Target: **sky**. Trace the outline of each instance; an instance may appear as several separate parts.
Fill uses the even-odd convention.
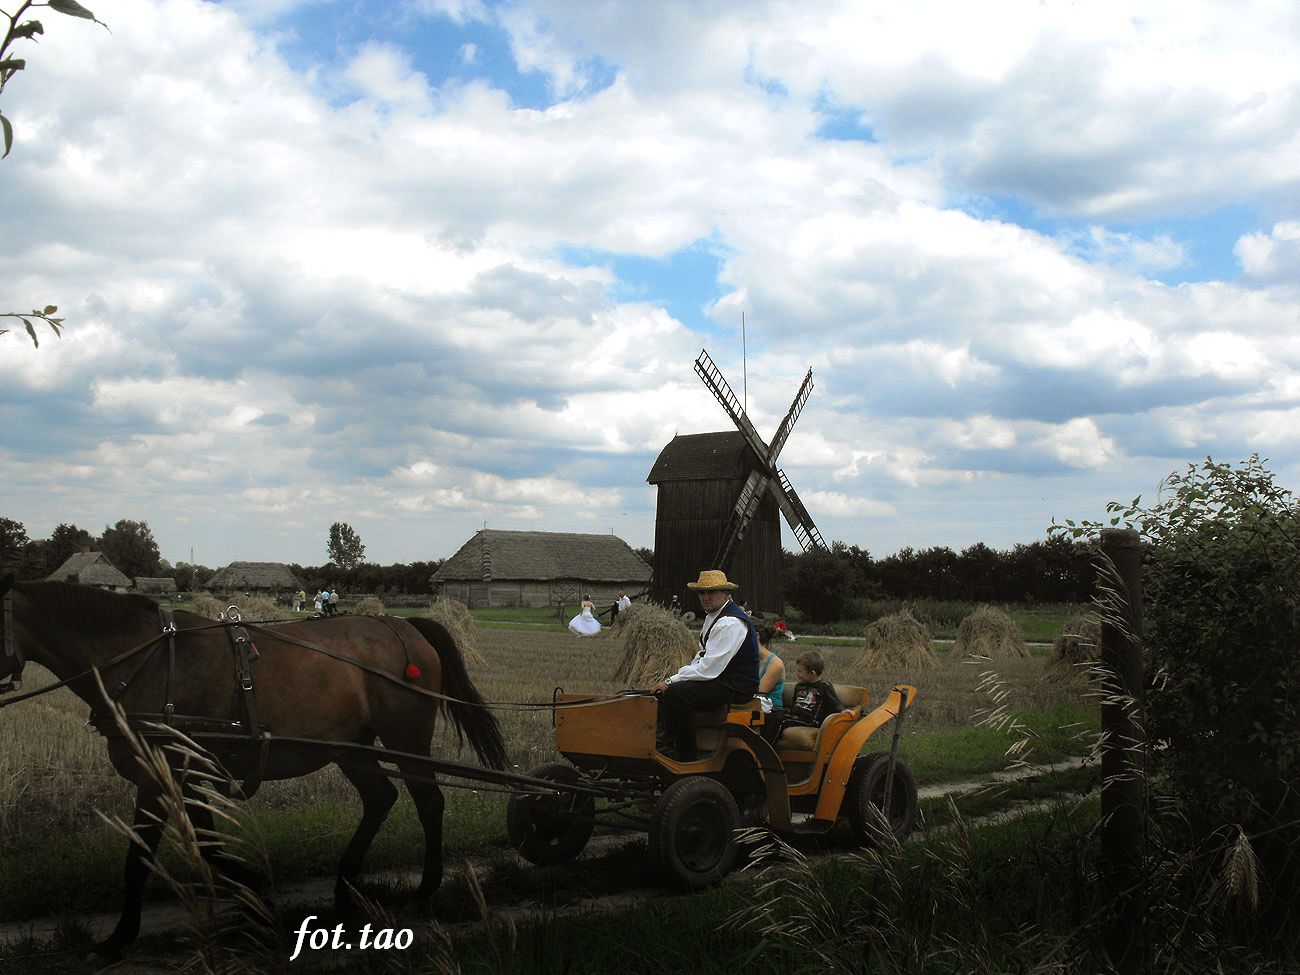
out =
[[[707,348],[766,439],[776,430],[809,367],[816,387],[778,460],[824,536],[886,555],[901,548],[1039,541],[1054,520],[1103,517],[1106,501],[1156,497],[1163,476],[1207,457],[1236,462],[1258,451],[1286,487],[1300,477],[1300,6],[1289,2],[864,2],[860,0],[390,0],[85,0],[108,28],[41,9],[44,34],[0,99],[16,135],[0,184],[0,312],[59,305],[64,337],[0,335],[0,511],[41,539],[61,522],[97,531],[121,518],[148,521],[165,559],[217,566],[239,559],[323,564],[330,523],[350,523],[379,564],[448,557],[479,528],[616,533],[634,546],[653,546],[656,493],[645,476],[673,435],[733,429],[691,364]]]

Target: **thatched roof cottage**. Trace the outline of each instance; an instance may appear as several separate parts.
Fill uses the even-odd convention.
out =
[[[134,587],[136,591],[145,594],[156,595],[175,594],[178,590],[174,579],[170,577],[136,577],[134,581]]]
[[[61,581],[102,588],[124,593],[131,585],[131,579],[111,564],[102,552],[84,552],[72,555],[57,569],[46,578],[52,581]]]
[[[268,593],[292,592],[299,589],[301,585],[284,563],[236,561],[217,571],[208,581],[205,588],[215,593],[255,592]]]
[[[573,604],[581,594],[589,594],[598,605],[612,602],[623,589],[633,596],[648,585],[651,569],[623,539],[611,534],[593,534],[507,531],[482,529],[468,541],[432,575],[431,583],[435,596],[450,597],[472,608],[511,606],[551,606],[561,603]]]

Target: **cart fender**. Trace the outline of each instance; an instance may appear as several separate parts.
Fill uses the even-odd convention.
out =
[[[737,744],[750,752],[762,774],[768,802],[768,827],[777,830],[788,830],[792,824],[786,775],[784,765],[769,742],[749,727],[738,724],[728,724],[726,728],[729,735],[737,740]]]
[[[861,719],[841,738],[828,764],[814,815],[816,819],[834,822],[838,817],[854,763],[867,739],[876,731],[897,716],[902,705],[903,693],[906,692],[908,708],[914,702],[917,690],[913,685],[897,685],[891,691],[884,702],[872,712]]]

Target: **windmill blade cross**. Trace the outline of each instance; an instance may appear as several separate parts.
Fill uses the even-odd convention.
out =
[[[774,467],[778,456],[790,434],[794,424],[797,420],[813,389],[812,372],[811,367],[804,378],[800,388],[772,440],[767,458],[768,466]]]
[[[747,417],[740,402],[716,365],[704,349],[694,363],[694,369],[721,404],[761,460],[766,460],[770,450]]]
[[[769,482],[772,490],[791,529],[805,552],[815,548],[826,549],[828,548],[814,522],[783,471],[776,469],[776,480]]]
[[[729,567],[731,558],[746,532],[771,482],[770,478],[758,470],[753,470],[750,474],[741,492],[722,537],[722,541],[714,561],[714,566],[725,571]]]

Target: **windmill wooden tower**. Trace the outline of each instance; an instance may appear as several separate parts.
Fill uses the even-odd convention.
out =
[[[813,389],[811,368],[806,375],[792,404],[769,444],[760,437],[728,383],[703,349],[693,367],[736,425],[736,431],[676,436],[661,452],[646,480],[658,487],[652,598],[669,605],[675,595],[683,609],[697,609],[693,595],[685,586],[704,568],[721,568],[742,587],[738,595],[749,600],[752,610],[779,612],[783,604],[780,515],[784,515],[803,550],[826,546],[812,519],[776,461]]]

